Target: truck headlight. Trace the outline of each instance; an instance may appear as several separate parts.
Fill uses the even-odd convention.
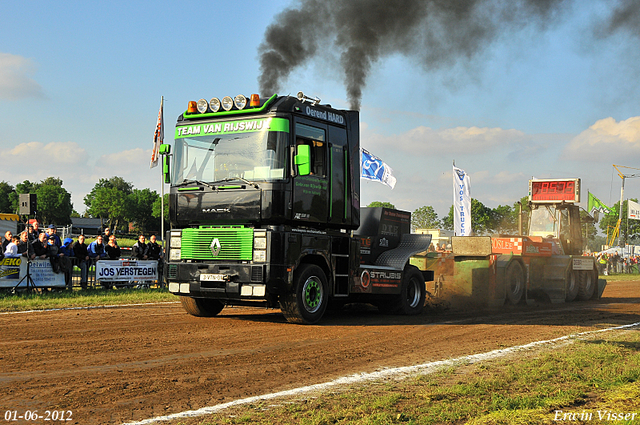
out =
[[[266,262],[266,251],[262,250],[254,250],[253,253],[253,261],[256,262]]]
[[[170,248],[181,248],[181,232],[176,232],[172,231],[170,234]]]
[[[181,259],[181,249],[177,249],[174,248],[170,249],[170,260],[175,261],[177,261]]]

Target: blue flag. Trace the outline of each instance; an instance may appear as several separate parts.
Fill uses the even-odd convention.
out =
[[[364,149],[362,149],[361,170],[361,178],[380,182],[387,185],[393,189],[396,183],[396,179],[393,175],[393,170],[384,162]]]

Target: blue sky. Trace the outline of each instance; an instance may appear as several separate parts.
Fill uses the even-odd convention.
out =
[[[527,193],[529,177],[582,177],[584,206],[589,190],[610,206],[620,199],[620,181],[611,164],[640,168],[640,33],[624,30],[599,39],[593,32],[611,14],[617,2],[588,0],[569,3],[562,14],[543,29],[528,26],[502,34],[475,56],[429,72],[401,53],[383,57],[375,62],[363,91],[361,107],[361,145],[391,165],[398,182],[394,190],[377,183],[362,181],[362,204],[377,200],[390,202],[410,212],[423,205],[432,205],[441,217],[447,214],[452,203],[451,162],[471,174],[472,196],[490,207],[513,203]],[[39,181],[49,176],[62,178],[77,211],[84,212],[83,198],[100,178],[121,176],[138,188],[148,187],[160,192],[160,168],[149,170],[149,159],[161,95],[165,97],[166,142],[172,142],[174,121],[190,100],[258,92],[259,61],[258,49],[268,26],[283,9],[299,5],[294,1],[122,2],[27,1],[3,4],[4,23],[0,28],[0,179],[15,185],[25,180]],[[345,109],[348,102],[335,52],[328,48],[283,80],[280,94],[303,92]],[[640,197],[640,179],[627,179],[625,197]]]

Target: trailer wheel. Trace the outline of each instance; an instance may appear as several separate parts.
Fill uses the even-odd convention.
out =
[[[424,307],[426,295],[425,281],[423,276],[419,269],[414,266],[407,266],[405,270],[402,282],[401,292],[399,296],[397,312],[406,315],[415,315],[420,313]]]
[[[579,271],[579,285],[577,296],[578,300],[587,300],[593,297],[595,290],[597,280],[594,276],[594,271]]]
[[[578,295],[579,287],[580,286],[578,277],[576,276],[577,272],[570,269],[567,274],[566,281],[566,295],[565,299],[567,303],[575,300],[576,296]]]
[[[221,301],[214,299],[195,298],[184,296],[180,296],[180,301],[186,312],[194,316],[201,317],[213,317],[219,314],[223,309],[225,305]]]
[[[322,317],[327,307],[328,301],[328,286],[325,274],[319,266],[311,264],[301,264],[294,274],[294,292],[281,296],[280,301],[281,309],[287,321],[294,323],[305,324],[313,324],[318,322]]]
[[[507,298],[510,304],[515,305],[521,301],[525,290],[525,282],[522,267],[518,261],[513,261],[507,268],[506,272]]]

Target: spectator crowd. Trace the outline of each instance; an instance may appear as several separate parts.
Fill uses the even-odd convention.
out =
[[[11,231],[7,231],[4,236],[0,236],[1,244],[0,259],[8,258],[49,259],[54,273],[64,273],[67,290],[72,288],[72,277],[74,265],[80,269],[80,286],[84,289],[88,289],[89,269],[99,260],[117,260],[121,258],[122,252],[115,235],[107,228],[88,245],[85,242],[85,236],[80,234],[75,242],[70,238],[66,238],[62,241],[58,235],[56,225],[49,225],[44,232],[39,227],[37,220],[18,235],[13,235]],[[146,237],[141,233],[136,244],[132,247],[130,258],[158,261],[158,282],[162,286],[163,247],[157,243],[156,235],[151,235],[149,243],[146,243]]]

